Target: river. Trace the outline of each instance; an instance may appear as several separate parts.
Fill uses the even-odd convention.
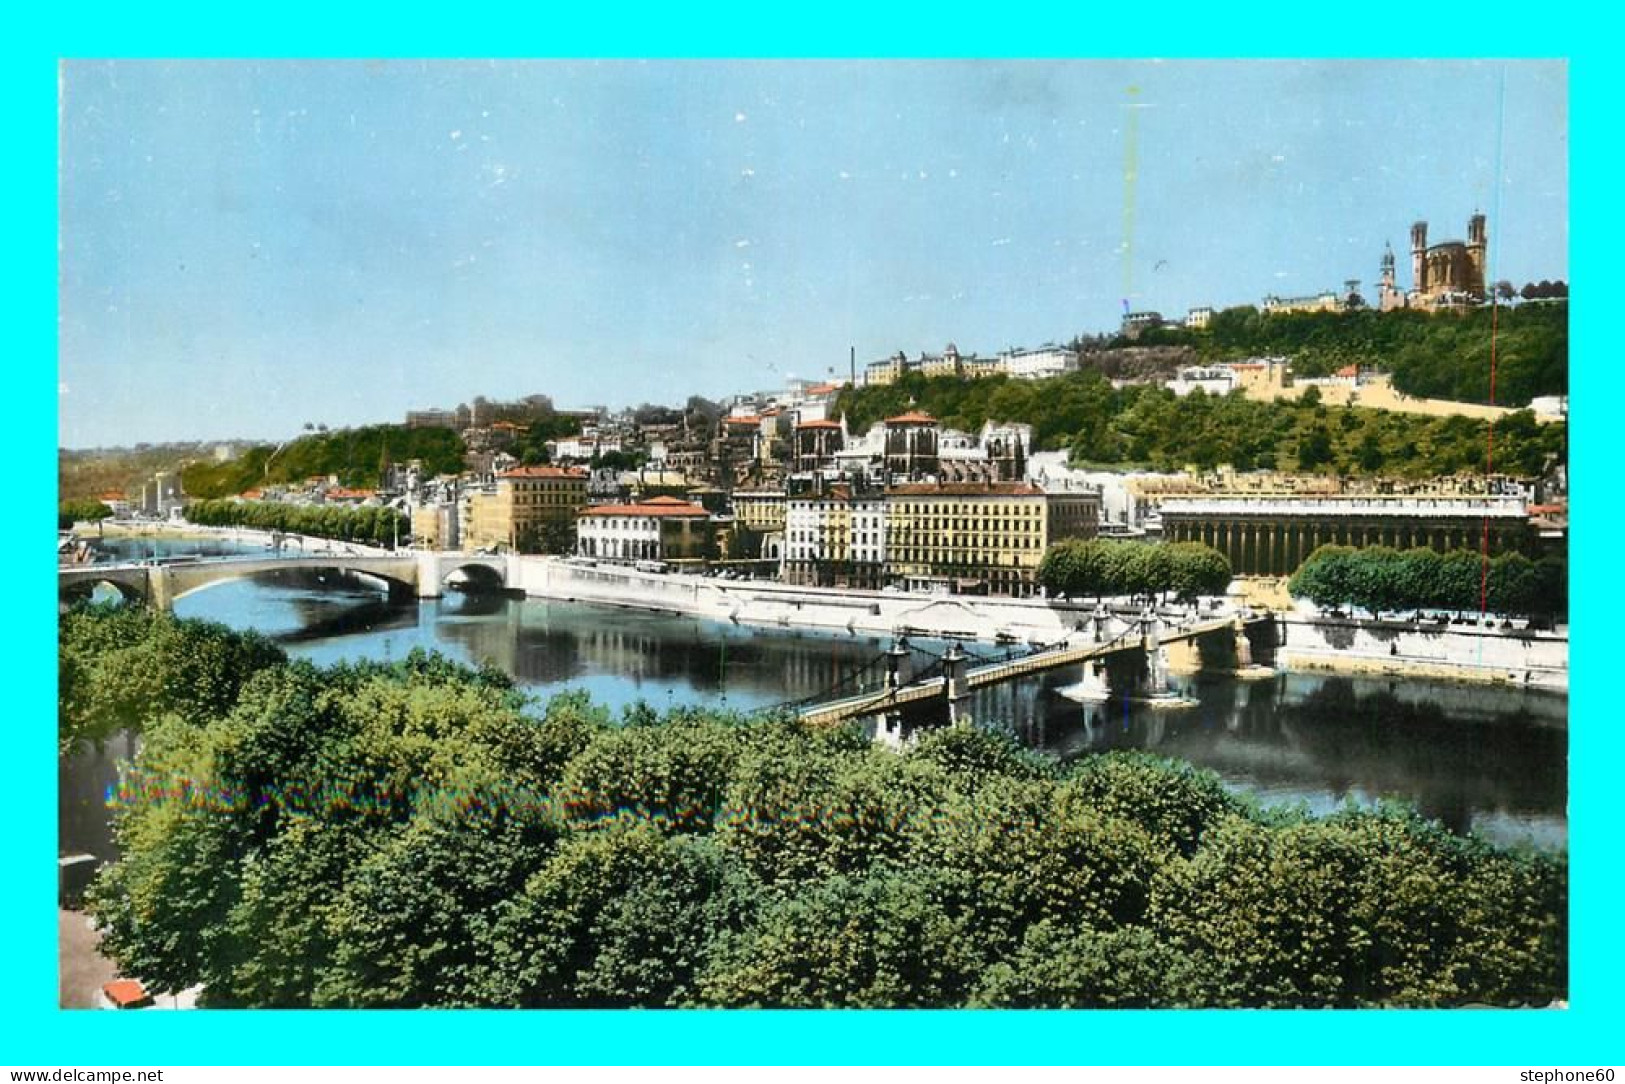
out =
[[[1563,850],[1567,844],[1567,698],[1553,693],[1425,680],[1292,674],[1242,681],[1215,675],[1175,676],[1174,682],[1195,704],[1174,710],[1127,702],[1081,704],[1059,693],[1079,675],[1063,671],[979,692],[968,704],[973,719],[1065,758],[1107,749],[1142,749],[1210,768],[1234,789],[1269,803],[1302,803],[1317,812],[1389,798],[1405,800],[1458,832],[1473,831],[1497,842]],[[359,659],[397,659],[419,646],[467,663],[495,665],[539,697],[579,688],[617,712],[641,701],[657,709],[697,703],[748,711],[819,694],[875,659],[890,643],[872,636],[744,627],[700,619],[534,599],[463,595],[391,605],[379,589],[360,580],[318,579],[314,573],[285,573],[203,589],[176,602],[176,615],[207,619],[273,636],[290,655],[322,663]],[[62,849],[112,856],[102,796],[134,742],[121,738],[106,750],[74,758],[61,766]],[[946,644],[921,639],[907,666],[923,669]],[[1000,650],[984,644],[969,649],[986,654]]]

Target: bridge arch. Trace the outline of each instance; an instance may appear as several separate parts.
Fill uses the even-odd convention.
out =
[[[168,574],[168,601],[171,605],[178,600],[221,585],[280,572],[332,572],[380,581],[391,598],[413,597],[416,591],[415,583],[369,567],[359,567],[342,559],[302,558],[259,562],[250,567],[233,567],[228,564],[171,566],[165,570]]]
[[[59,585],[59,602],[65,605],[93,601],[99,588],[108,588],[115,592],[124,604],[144,603],[149,600],[147,584],[144,575],[131,576],[117,572],[111,572],[104,576],[87,575],[61,581]]]
[[[471,561],[443,561],[440,566],[438,587],[442,590],[460,586],[479,591],[500,591],[507,586],[505,571],[494,567],[489,562]]]

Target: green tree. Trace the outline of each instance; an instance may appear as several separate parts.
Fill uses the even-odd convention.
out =
[[[58,526],[59,530],[67,530],[78,522],[97,522],[111,517],[113,513],[109,506],[98,500],[70,500],[61,502],[59,506]]]
[[[469,992],[478,1003],[520,1007],[575,1006],[579,1007],[672,1006],[692,1000],[696,972],[704,958],[711,930],[740,923],[741,894],[729,884],[723,861],[711,840],[665,836],[651,824],[617,818],[601,831],[569,837],[493,921],[482,952],[485,962],[473,971]]]
[[[970,1006],[992,1008],[1165,1008],[1191,1005],[1200,999],[1204,984],[1197,963],[1144,927],[1126,927],[1112,930],[1072,929],[1062,923],[1045,921],[1029,928],[1020,946],[1006,958],[988,967],[970,1001]]]
[[[699,999],[710,1005],[803,1008],[893,1008],[953,1005],[963,1003],[984,963],[962,919],[941,905],[928,877],[897,872],[877,872],[861,878],[838,876],[814,883],[795,896],[769,901],[752,922],[737,933],[724,933],[717,941],[698,980]]]

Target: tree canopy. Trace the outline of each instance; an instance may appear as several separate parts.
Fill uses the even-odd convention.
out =
[[[1224,594],[1233,576],[1228,559],[1213,547],[1200,543],[1146,543],[1106,540],[1065,540],[1049,546],[1037,569],[1037,580],[1052,596],[1062,594],[1075,598],[1084,597],[1155,595],[1171,594],[1186,602],[1199,596]]]
[[[1198,390],[1182,397],[1168,389],[1143,383],[1116,387],[1096,372],[1077,372],[1039,382],[998,377],[975,380],[907,374],[894,384],[842,389],[834,408],[856,432],[910,408],[927,412],[949,427],[974,432],[988,422],[1031,424],[1036,450],[1068,450],[1073,464],[1121,470],[1136,466],[1160,470],[1209,469],[1226,463],[1240,470],[1285,470],[1347,475],[1382,474],[1416,478],[1483,470],[1490,423],[1461,416],[1434,417],[1361,407],[1326,407],[1313,388],[1296,400],[1254,401],[1238,392],[1213,397]],[[1532,413],[1520,410],[1494,423],[1494,469],[1514,476],[1537,477],[1566,454],[1564,425],[1537,423]]]
[[[111,508],[100,500],[70,500],[59,503],[58,528],[65,530],[80,522],[96,522],[111,517],[113,513]]]
[[[1492,348],[1495,356],[1494,403],[1522,405],[1539,396],[1568,394],[1568,315],[1566,301],[1431,313],[1409,308],[1385,313],[1369,308],[1340,312],[1265,313],[1249,305],[1215,312],[1207,326],[1199,329],[1160,329],[1139,341],[1188,346],[1203,360],[1212,362],[1262,356],[1284,356],[1291,360],[1295,374],[1305,377],[1325,376],[1350,364],[1392,372],[1396,389],[1412,396],[1482,403],[1491,402],[1490,363]],[[1566,285],[1525,285],[1523,298],[1566,298]]]
[[[204,498],[230,497],[267,484],[297,483],[313,477],[337,477],[340,485],[353,488],[379,488],[384,465],[420,460],[427,475],[458,473],[464,469],[465,444],[455,430],[434,427],[412,428],[395,425],[372,426],[315,433],[278,446],[258,445],[225,463],[199,462],[187,466],[182,473],[182,487],[189,496]]]
[[[578,693],[532,704],[502,676],[415,652],[402,661],[329,667],[257,657],[203,700],[152,704],[139,757],[114,797],[121,859],[100,873],[88,896],[108,954],[159,993],[202,984],[204,1004],[220,1006],[1209,1006],[1544,1004],[1567,995],[1566,861],[1561,856],[1503,851],[1452,835],[1408,810],[1348,810],[1327,818],[1255,808],[1203,772],[1143,754],[1105,754],[1065,765],[995,734],[955,727],[929,734],[901,753],[847,731],[691,709],[610,716]],[[72,642],[162,639],[170,623],[89,610],[77,617]],[[188,660],[146,659],[163,686]]]
[[[1323,607],[1355,606],[1370,612],[1423,609],[1469,611],[1485,610],[1495,614],[1552,617],[1567,613],[1566,566],[1559,558],[1548,557],[1535,561],[1514,552],[1488,559],[1476,551],[1460,549],[1442,553],[1429,548],[1398,550],[1386,547],[1357,548],[1329,545],[1316,549],[1288,582],[1289,592]]]
[[[391,508],[381,506],[297,505],[274,502],[227,500],[199,500],[187,505],[185,515],[191,523],[208,526],[238,526],[264,530],[272,530],[379,546],[393,546],[396,541],[410,541],[411,523],[409,517]]]

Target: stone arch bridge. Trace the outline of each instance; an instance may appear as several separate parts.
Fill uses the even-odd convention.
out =
[[[462,572],[470,584],[489,589],[504,589],[517,580],[508,558],[443,552],[415,552],[399,555],[375,556],[327,554],[298,557],[235,557],[64,567],[59,570],[59,597],[86,595],[101,583],[109,584],[127,598],[138,599],[158,610],[168,610],[178,598],[207,587],[268,572],[292,570],[320,570],[365,575],[385,581],[392,597],[432,598],[441,596],[452,573]]]

